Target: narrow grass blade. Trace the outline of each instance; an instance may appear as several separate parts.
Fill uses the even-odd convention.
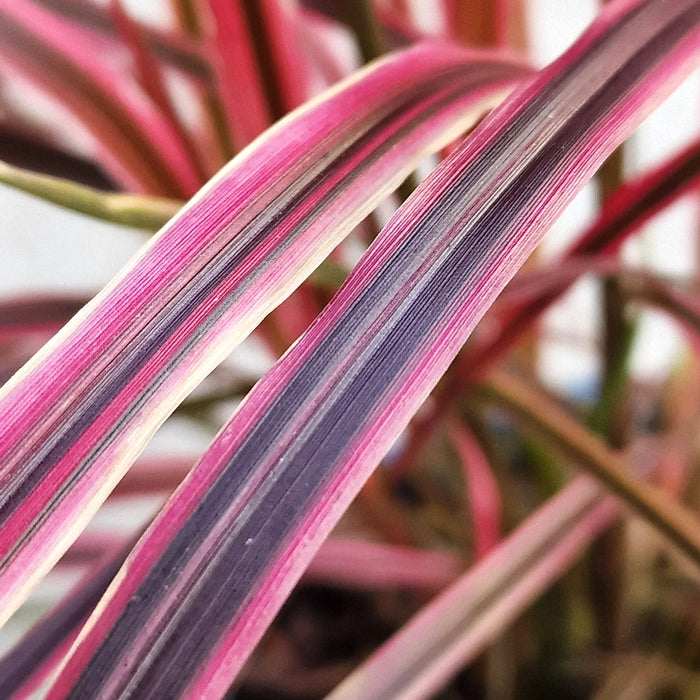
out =
[[[0,392],[0,620],[5,619],[88,521],[157,428],[191,390],[277,305],[305,279],[340,240],[404,179],[422,157],[454,138],[530,71],[522,66],[445,46],[425,45],[388,59],[279,123],[239,156],[160,232],[129,267]]]
[[[182,208],[183,203],[175,200],[112,192],[106,192],[77,184],[69,180],[35,173],[0,162],[0,182],[74,211],[118,224],[153,231],[158,230]]]
[[[462,463],[468,497],[469,509],[472,517],[471,532],[473,532],[475,557],[479,559],[486,555],[499,542],[501,527],[501,507],[500,490],[487,459],[478,441],[471,431],[456,419],[451,419],[448,425],[449,438]]]
[[[446,552],[429,551],[350,539],[332,537],[324,542],[304,574],[303,580],[308,583],[320,583],[353,589],[384,589],[413,588],[433,590],[440,590],[455,579],[461,568],[459,558]]]
[[[230,130],[236,145],[239,149],[245,146],[266,129],[273,120],[262,87],[262,80],[257,66],[249,29],[246,23],[242,3],[225,0],[207,0],[215,23],[215,29],[212,43],[216,48],[217,62],[215,66],[219,75],[219,89],[226,112]]]
[[[132,546],[133,542],[119,552],[93,567],[74,588],[65,599],[38,621],[12,649],[0,659],[0,697],[7,699],[31,696],[60,663],[83,624],[99,601],[107,587],[119,570]]]
[[[700,0],[627,2],[608,6],[573,48],[500,106],[463,145],[430,176],[398,212],[315,323],[256,386],[144,536],[81,635],[49,697],[54,699],[67,696],[212,697],[223,695],[322,541],[458,352],[471,330],[556,217],[606,157],[700,60]]]
[[[297,28],[302,19],[300,9],[294,4],[279,0],[271,0],[265,3],[258,3],[244,0],[250,16],[250,21],[254,31],[265,32],[257,50],[266,52],[260,59],[269,61],[275,78],[272,82],[278,95],[274,96],[273,114],[277,111],[283,114],[305,102],[309,96],[309,70]],[[378,58],[381,54],[374,54],[371,59]]]
[[[174,32],[163,31],[151,26],[144,26],[142,30],[149,49],[165,65],[177,69],[189,77],[207,85],[212,84],[214,78],[212,68],[200,44],[188,37]],[[103,45],[108,41],[117,42],[116,29],[107,9],[101,4],[90,2],[76,2],[76,0],[35,0],[35,3],[49,10],[54,14],[95,34],[96,43]]]
[[[544,591],[572,565],[584,549],[615,517],[614,499],[604,497],[599,488],[588,478],[580,477],[551,499],[494,550],[447,590],[423,609],[328,696],[327,700],[353,700],[357,698],[391,698],[397,700],[416,700],[433,697],[449,679],[481,652]]]
[[[196,171],[199,184],[206,181],[214,173],[208,172],[204,163],[204,159],[198,151],[192,136],[183,123],[175,108],[172,97],[166,83],[166,77],[162,66],[153,54],[148,50],[143,29],[122,6],[122,0],[110,0],[109,10],[114,23],[130,54],[134,65],[134,72],[140,85],[171,126],[173,136],[177,137],[182,151],[187,154],[189,161]]]
[[[622,457],[612,451],[598,438],[560,408],[546,394],[513,375],[494,371],[484,385],[485,391],[506,405],[508,409],[543,433],[584,468],[595,476],[647,521],[654,526],[696,563],[700,565],[700,521],[681,506],[665,497],[660,491],[635,477],[628,469]]]

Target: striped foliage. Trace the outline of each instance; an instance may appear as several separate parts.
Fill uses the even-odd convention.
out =
[[[558,214],[602,162],[652,108],[698,63],[700,40],[700,1],[624,0],[607,7],[575,46],[506,101],[405,203],[317,321],[258,384],[146,533],[87,625],[49,696],[53,698],[71,696],[214,697],[224,693],[323,539],[457,353],[473,327]]]
[[[138,454],[154,431],[185,397],[269,312],[299,285],[346,234],[411,171],[419,159],[455,138],[529,70],[519,64],[440,45],[423,45],[386,60],[285,119],[238,156],[151,241],[133,263],[1,390],[0,407],[4,419],[0,428],[0,619],[5,620],[77,535]]]
[[[661,165],[625,184],[608,199],[600,215],[562,256],[556,264],[564,268],[585,256],[615,254],[627,238],[638,231],[652,217],[696,186],[700,180],[700,141],[696,141],[680,153]],[[590,263],[580,265],[578,273],[568,275],[568,279],[558,284],[552,284],[527,300],[504,309],[499,319],[500,329],[496,337],[483,344],[477,344],[464,353],[460,366],[464,378],[474,378],[504,355],[541,314],[568,289],[582,275],[589,271],[595,271]]]

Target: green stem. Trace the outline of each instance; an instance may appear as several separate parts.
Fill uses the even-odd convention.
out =
[[[603,374],[599,400],[589,420],[592,429],[603,437],[614,449],[622,449],[628,440],[626,415],[624,409],[629,377],[629,362],[634,342],[636,326],[626,315],[626,300],[619,278],[612,276],[603,280]],[[623,602],[626,587],[624,554],[626,525],[621,519],[595,542],[590,551],[590,584],[598,643],[601,648],[612,652],[617,646],[622,628]],[[605,161],[598,174],[601,204],[605,203],[624,182],[624,144]]]
[[[159,229],[181,208],[183,203],[175,200],[127,194],[105,192],[58,178],[34,173],[0,162],[0,182],[66,208],[104,220],[123,225],[153,231]]]
[[[106,192],[82,185],[60,178],[39,174],[12,166],[0,161],[0,183],[22,191],[70,210],[102,220],[151,232],[159,230],[185,205],[184,201],[131,194]],[[308,280],[316,286],[340,286],[348,272],[336,262],[324,260]]]

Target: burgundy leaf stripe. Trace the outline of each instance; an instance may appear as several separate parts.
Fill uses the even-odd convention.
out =
[[[638,231],[641,226],[658,212],[687,192],[700,181],[700,141],[696,141],[669,161],[625,185],[612,195],[598,219],[565,254],[566,259],[571,260],[596,254],[611,254],[618,250],[626,238]],[[465,378],[476,377],[505,354],[525,331],[532,326],[533,321],[568,289],[578,275],[569,280],[544,291],[529,300],[503,312],[500,333],[486,344],[475,344],[473,348],[467,350],[460,362],[461,375]],[[579,274],[586,271],[584,265]]]

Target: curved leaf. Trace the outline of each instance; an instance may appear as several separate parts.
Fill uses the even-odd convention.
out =
[[[529,70],[519,65],[447,46],[425,45],[385,60],[314,103],[289,116],[239,155],[149,243],[135,261],[0,391],[0,620],[5,620],[71,542],[119,480],[155,430],[195,386],[277,305],[301,283],[345,235],[429,153],[457,136]]]
[[[53,699],[67,696],[216,697],[224,693],[330,529],[453,359],[471,330],[559,213],[607,156],[700,59],[700,1],[627,0],[608,6],[573,48],[495,111],[465,143],[432,174],[397,213],[316,322],[258,384],[143,537],[83,632],[49,696]]]

